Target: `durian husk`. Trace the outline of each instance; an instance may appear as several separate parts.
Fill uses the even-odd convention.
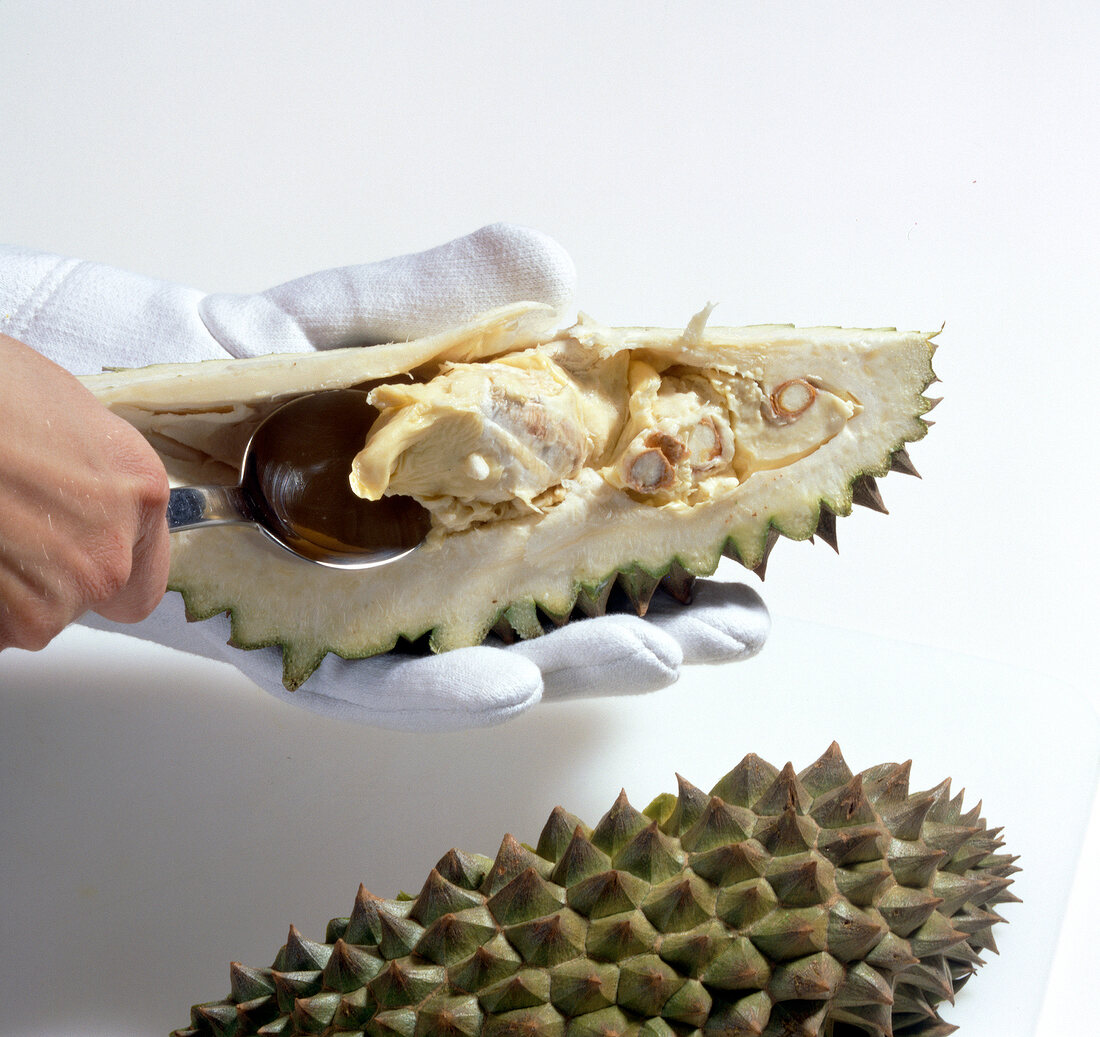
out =
[[[1017,858],[1001,853],[1000,829],[989,830],[977,806],[965,812],[947,780],[927,791],[909,792],[910,764],[883,764],[853,775],[835,744],[797,775],[790,763],[779,769],[750,753],[707,794],[678,775],[678,790],[637,811],[623,792],[594,828],[556,807],[533,847],[506,834],[495,858],[453,850],[441,857],[415,895],[382,900],[360,887],[349,915],[331,919],[322,940],[309,939],[293,926],[269,969],[231,964],[229,996],[193,1006],[190,1023],[172,1037],[429,1035],[439,1037],[722,1034],[731,1037],[930,1037],[955,1030],[938,1014],[995,948],[992,932],[1002,904],[1017,900],[1009,891]]]
[[[352,574],[311,567],[280,551],[254,528],[221,526],[174,534],[169,587],[183,595],[191,619],[230,614],[233,644],[241,648],[282,647],[284,685],[297,688],[330,652],[351,660],[385,652],[404,640],[442,651],[479,643],[493,630],[507,637],[532,637],[572,616],[599,614],[621,598],[642,615],[658,586],[689,601],[691,578],[712,574],[724,554],[763,575],[769,552],[780,536],[798,540],[818,536],[835,547],[835,520],[859,504],[885,511],[875,481],[892,470],[915,473],[904,447],[926,435],[934,335],[922,333],[781,326],[722,328],[705,326],[705,312],[684,330],[606,327],[588,319],[555,333],[548,308],[524,302],[494,311],[465,327],[413,342],[299,354],[154,367],[89,376],[83,381],[103,402],[138,427],[162,455],[173,483],[232,482],[248,435],[274,404],[318,389],[375,385],[401,377],[429,378],[448,362],[472,362],[562,342],[602,359],[624,351],[649,362],[734,371],[770,386],[810,375],[858,400],[859,412],[838,434],[812,453],[785,467],[756,472],[727,496],[699,504],[658,506],[637,500],[586,468],[568,483],[561,502],[545,510],[432,538],[418,551],[384,568]]]

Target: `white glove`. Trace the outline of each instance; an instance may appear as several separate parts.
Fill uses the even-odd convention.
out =
[[[417,337],[453,326],[495,306],[527,300],[550,304],[564,321],[570,318],[576,272],[569,257],[552,239],[531,230],[498,223],[423,253],[316,273],[256,295],[207,294],[95,264],[21,249],[0,247],[0,331],[27,344],[78,375],[118,367],[320,349]],[[761,599],[744,585],[713,580],[696,583],[696,601],[690,609],[655,597],[647,619],[618,615],[576,622],[543,637],[504,648],[481,646],[428,657],[389,655],[351,662],[329,655],[302,688],[290,694],[281,686],[281,654],[275,647],[244,652],[227,646],[230,625],[225,617],[187,624],[181,598],[170,593],[145,621],[123,626],[89,612],[80,621],[91,627],[129,634],[233,665],[276,697],[322,714],[402,730],[449,730],[500,723],[543,699],[653,691],[676,681],[682,663],[732,661],[753,656],[763,645],[771,623]]]

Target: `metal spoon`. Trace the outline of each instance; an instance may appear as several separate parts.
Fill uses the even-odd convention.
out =
[[[395,496],[366,502],[352,492],[348,479],[353,457],[359,451],[378,412],[367,403],[365,391],[342,389],[317,392],[293,399],[268,415],[253,433],[245,449],[239,484],[172,488],[167,516],[170,532],[214,524],[243,523],[255,525],[280,547],[309,562],[338,569],[363,569],[386,564],[407,555],[422,543],[430,527],[430,513],[411,497]]]

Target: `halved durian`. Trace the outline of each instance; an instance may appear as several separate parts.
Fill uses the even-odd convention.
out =
[[[82,379],[99,399],[142,431],[163,458],[173,485],[235,481],[244,444],[265,413],[291,396],[328,388],[365,386],[379,414],[349,475],[354,492],[371,499],[391,492],[414,496],[432,513],[433,530],[420,550],[382,569],[342,572],[310,566],[282,552],[250,526],[212,527],[174,534],[170,583],[198,620],[229,611],[236,646],[282,646],[286,687],[299,687],[329,651],[350,659],[371,656],[426,635],[435,652],[480,643],[493,628],[527,638],[542,633],[542,620],[602,612],[613,585],[623,586],[641,613],[660,581],[685,598],[693,577],[713,573],[722,554],[759,569],[778,534],[800,540],[818,533],[835,546],[833,522],[859,502],[881,507],[873,479],[892,469],[913,472],[904,447],[926,434],[933,334],[876,330],[706,327],[709,306],[682,330],[607,327],[585,318],[566,330],[554,331],[550,308],[523,302],[496,310],[459,329],[406,343],[107,372]]]

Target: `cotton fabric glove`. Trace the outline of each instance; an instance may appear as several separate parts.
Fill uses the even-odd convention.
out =
[[[527,300],[550,304],[564,323],[570,318],[576,273],[567,254],[545,234],[505,224],[495,224],[425,252],[312,274],[255,295],[210,294],[91,263],[12,247],[0,248],[0,330],[24,342],[78,375],[113,367],[314,350],[418,337],[451,327],[495,306]],[[128,634],[234,665],[263,689],[285,701],[325,715],[404,730],[453,730],[502,722],[544,699],[652,691],[675,682],[683,663],[732,661],[756,654],[768,636],[769,618],[761,599],[746,586],[716,581],[699,581],[692,609],[654,599],[649,618],[610,616],[573,623],[544,637],[503,648],[481,646],[423,658],[393,654],[352,662],[329,655],[303,687],[291,694],[281,685],[281,653],[275,647],[244,652],[227,646],[230,625],[225,617],[187,624],[180,596],[170,593],[142,623],[121,626],[89,612],[80,621],[91,627]]]

